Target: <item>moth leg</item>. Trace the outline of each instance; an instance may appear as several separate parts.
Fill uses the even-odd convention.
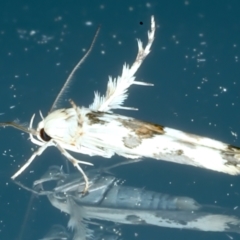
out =
[[[93,165],[93,164],[86,162],[80,161],[76,159],[57,143],[56,144],[56,145],[60,151],[73,165],[73,166],[77,168],[82,175],[84,179],[85,183],[85,187],[83,191],[83,194],[87,193],[89,188],[89,181],[87,176],[79,164],[80,163],[84,163],[89,165]]]
[[[52,145],[52,141],[50,141],[48,142],[42,146],[37,149],[37,151],[35,151],[32,155],[22,167],[10,178],[13,179],[14,179],[22,173],[32,162],[35,158],[37,156],[41,155],[44,150],[51,145]]]
[[[36,195],[48,195],[54,193],[51,191],[44,191],[43,189],[39,189],[39,191],[36,190],[28,187],[17,181],[14,181],[15,185],[16,184],[20,187],[26,190],[31,192]]]

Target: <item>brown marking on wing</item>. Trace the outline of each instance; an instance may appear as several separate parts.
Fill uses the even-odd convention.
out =
[[[176,154],[179,155],[183,155],[184,154],[183,150],[179,149],[180,150],[176,150]]]
[[[238,152],[240,153],[240,147],[239,147],[232,145],[228,145],[228,148],[227,149],[231,151]]]
[[[86,118],[87,116],[89,120],[91,125],[96,124],[105,124],[106,122],[98,118],[102,116],[103,116],[104,113],[102,112],[96,112],[92,111],[92,112],[86,114]]]
[[[118,119],[123,125],[124,126],[132,131],[138,136],[142,139],[151,138],[155,135],[161,135],[165,133],[164,131],[164,127],[160,125],[151,123],[143,122],[133,119],[129,119],[125,120],[121,119]]]
[[[180,143],[189,147],[190,148],[195,149],[196,148],[196,144],[195,143],[191,143],[191,142],[178,139],[177,138],[176,142]]]
[[[226,147],[226,150],[221,151],[221,154],[223,158],[224,159],[228,161],[226,162],[225,165],[234,166],[239,169],[239,173],[240,171],[240,147],[235,146],[231,145],[228,145],[227,149]]]
[[[165,129],[161,126],[156,124],[144,123],[140,125],[136,128],[136,130],[135,131],[137,135],[141,137],[142,138],[150,138],[157,134],[164,134],[164,130],[162,129]]]

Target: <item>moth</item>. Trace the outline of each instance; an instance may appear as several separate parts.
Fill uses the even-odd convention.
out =
[[[142,121],[129,117],[120,115],[113,112],[114,109],[124,109],[133,110],[134,108],[123,106],[124,102],[128,96],[128,88],[134,84],[146,86],[151,86],[153,84],[137,81],[135,75],[137,71],[150,51],[154,38],[156,26],[153,15],[151,18],[151,27],[148,33],[148,41],[145,48],[140,40],[137,40],[138,46],[138,53],[134,62],[131,66],[124,64],[121,76],[114,78],[110,77],[107,86],[106,94],[102,96],[96,91],[93,103],[88,108],[78,106],[70,99],[71,107],[59,109],[55,110],[60,97],[65,90],[75,72],[90,51],[95,40],[97,33],[87,54],[83,57],[70,74],[65,84],[54,102],[50,112],[45,118],[42,115],[42,120],[38,125],[36,130],[33,127],[34,114],[31,119],[29,128],[26,128],[14,122],[6,122],[0,123],[0,126],[11,126],[23,131],[29,133],[31,141],[35,144],[40,146],[27,161],[12,177],[13,180],[27,168],[37,155],[41,155],[49,146],[54,146],[82,173],[86,183],[84,191],[87,191],[89,185],[88,178],[79,164],[93,164],[74,158],[67,150],[92,156],[101,156],[105,158],[110,158],[115,154],[122,156],[129,159],[150,158],[195,166],[229,174],[236,175],[240,173],[240,148],[217,141],[209,138],[203,137],[155,124]]]

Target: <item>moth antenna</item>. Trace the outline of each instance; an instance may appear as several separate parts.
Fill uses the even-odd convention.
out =
[[[65,83],[60,91],[57,96],[50,110],[50,114],[55,108],[56,110],[57,106],[59,100],[65,91],[67,87],[71,81],[76,71],[81,65],[83,63],[90,53],[94,45],[100,30],[101,26],[99,25],[89,48],[87,51],[77,64],[73,69],[69,75]]]

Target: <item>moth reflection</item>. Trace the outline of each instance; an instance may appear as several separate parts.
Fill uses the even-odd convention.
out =
[[[87,195],[82,194],[85,184],[84,180],[78,173],[72,174],[65,174],[60,167],[55,166],[50,168],[42,178],[34,182],[33,189],[27,189],[39,195],[46,195],[53,206],[68,214],[70,218],[67,226],[74,230],[75,235],[79,235],[86,230],[82,223],[87,220],[94,221],[109,221],[118,224],[145,225],[152,225],[162,227],[217,232],[231,232],[240,233],[240,218],[237,217],[237,211],[214,206],[202,205],[193,199],[188,197],[180,196],[172,196],[167,194],[150,191],[140,188],[136,188],[120,184],[120,180],[113,176],[94,170],[88,172],[89,180],[89,190]]]

